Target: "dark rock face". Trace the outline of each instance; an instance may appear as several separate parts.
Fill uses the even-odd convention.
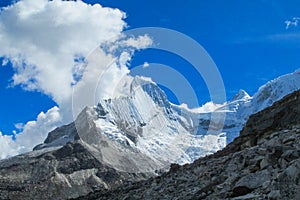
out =
[[[247,124],[238,137],[224,149],[215,154],[198,159],[192,164],[182,166],[172,165],[171,170],[158,177],[135,183],[125,184],[118,188],[106,192],[100,191],[94,192],[87,196],[78,199],[300,199],[300,90],[287,96],[283,99],[272,106],[250,117]]]
[[[44,148],[57,146],[61,146],[70,141],[78,140],[79,138],[74,121],[73,123],[59,127],[49,133],[43,144],[40,144],[33,148],[35,149],[32,150],[39,150]]]
[[[55,148],[50,151],[45,152],[42,150],[35,151],[8,159],[0,161],[0,199],[63,199],[74,198],[86,194],[95,190],[103,192],[130,181],[142,180],[148,177],[147,174],[129,173],[118,171],[111,167],[103,163],[99,162],[81,141],[76,141],[67,144],[61,148]]]

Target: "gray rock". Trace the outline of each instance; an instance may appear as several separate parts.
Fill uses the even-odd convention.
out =
[[[281,196],[280,191],[280,190],[275,190],[271,191],[268,195],[268,198],[271,200],[275,200],[280,199]]]
[[[269,180],[270,180],[271,175],[269,171],[267,170],[263,170],[255,173],[249,174],[245,176],[240,178],[236,184],[236,187],[246,187],[250,189],[255,189],[262,186],[263,184]]]

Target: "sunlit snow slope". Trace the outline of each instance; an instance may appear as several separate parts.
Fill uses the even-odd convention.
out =
[[[223,148],[226,144],[238,136],[239,132],[243,127],[249,116],[271,105],[286,95],[296,90],[300,89],[300,70],[293,73],[285,75],[271,81],[259,88],[258,92],[251,98],[245,91],[240,90],[232,100],[221,105],[216,105],[212,102],[209,102],[200,108],[194,109],[189,109],[183,105],[178,106],[170,103],[165,94],[156,84],[148,78],[138,76],[134,77],[129,76],[120,84],[116,93],[116,98],[103,100],[99,101],[98,105],[84,110],[86,117],[84,117],[88,122],[79,121],[84,118],[75,120],[75,124],[79,125],[85,123],[89,124],[89,129],[93,129],[104,138],[131,152],[136,152],[149,158],[157,163],[170,163],[175,162],[181,164],[191,162],[201,156],[213,153]],[[75,137],[66,135],[66,131],[60,136],[56,133],[55,138],[47,143],[40,146],[42,148],[53,146],[61,145],[62,138],[71,140]],[[220,124],[211,121],[212,113],[225,113],[225,124]],[[93,136],[89,136],[90,130],[79,131],[79,136],[81,139],[85,138],[86,142],[93,141]],[[208,131],[210,123],[215,125],[213,130]]]

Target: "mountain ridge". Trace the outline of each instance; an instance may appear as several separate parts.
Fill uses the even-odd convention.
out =
[[[115,93],[117,98],[113,99],[101,100],[95,108],[97,113],[97,119],[95,118],[96,127],[101,130],[108,137],[124,144],[129,144],[133,147],[137,148],[156,160],[159,159],[161,154],[169,154],[160,148],[170,149],[171,147],[183,153],[177,155],[177,159],[175,158],[176,154],[170,154],[169,157],[174,157],[168,162],[176,162],[182,164],[191,162],[201,156],[213,153],[223,148],[236,137],[242,129],[250,115],[267,107],[284,96],[300,88],[300,75],[297,71],[284,75],[266,83],[251,97],[244,90],[240,90],[232,100],[222,105],[213,105],[213,103],[204,105],[202,109],[189,109],[183,105],[179,106],[170,103],[165,94],[151,79],[143,77],[128,77],[123,80]],[[52,144],[46,139],[44,144],[40,145],[34,149],[44,148],[48,146],[57,146],[74,139],[74,135],[65,135],[65,131],[62,132],[61,138],[57,138]],[[183,134],[190,140],[178,145],[184,145],[179,149],[169,142],[177,140],[173,133],[176,132],[182,133],[177,137],[182,139]],[[226,115],[225,121],[219,124],[218,114],[219,112],[222,119],[222,112]],[[210,142],[211,149],[205,146],[205,142]],[[204,107],[211,107],[206,112]],[[164,136],[159,133],[164,131]],[[214,121],[212,113],[214,113],[215,121]]]
[[[118,98],[99,101],[98,105],[84,109],[73,123],[58,128],[50,132],[44,143],[35,147],[34,151],[0,161],[0,193],[4,199],[20,198],[25,199],[43,198],[50,199],[54,196],[64,199],[69,198],[75,198],[96,191],[102,194],[111,194],[107,191],[124,186],[131,188],[132,182],[143,180],[155,180],[154,178],[169,170],[172,171],[183,168],[178,164],[192,163],[200,157],[221,159],[222,152],[233,151],[238,145],[241,139],[235,139],[251,113],[264,107],[252,102],[260,102],[266,106],[285,94],[300,88],[299,73],[295,72],[278,78],[263,87],[257,92],[264,95],[257,95],[261,101],[253,101],[254,97],[249,97],[245,91],[240,91],[234,100],[222,105],[206,105],[213,107],[218,117],[226,113],[225,125],[219,124],[220,120],[211,121],[212,112],[201,112],[191,111],[183,106],[178,106],[168,102],[164,93],[151,80],[137,77],[129,79],[131,84],[125,81],[126,87],[120,87],[125,89],[117,92]],[[244,140],[254,144],[259,142],[245,136]],[[226,137],[231,136],[233,141],[226,147]],[[273,85],[279,88],[276,93],[274,89]],[[296,81],[287,81],[291,78]],[[297,128],[291,132],[297,132]],[[31,188],[37,188],[33,192]],[[297,116],[293,118],[298,120]],[[252,107],[253,103],[256,107]]]

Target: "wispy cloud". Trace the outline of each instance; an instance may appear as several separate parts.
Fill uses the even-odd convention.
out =
[[[241,44],[245,43],[270,42],[279,42],[283,41],[284,42],[288,42],[299,43],[300,36],[300,32],[298,31],[292,31],[294,32],[286,31],[281,31],[280,33],[268,34],[270,35],[253,36],[236,39],[234,43]],[[284,23],[286,24],[286,30],[290,29],[292,27],[298,27],[298,26],[300,22],[300,17],[294,17],[290,19],[285,21]]]
[[[300,33],[283,33],[281,34],[275,34],[267,36],[266,39],[270,41],[278,40],[287,41],[292,41],[294,42],[298,40],[299,42],[300,37]]]
[[[300,17],[294,17],[290,20],[286,20],[285,22],[286,26],[286,29],[288,29],[292,26],[297,27],[300,19]]]

